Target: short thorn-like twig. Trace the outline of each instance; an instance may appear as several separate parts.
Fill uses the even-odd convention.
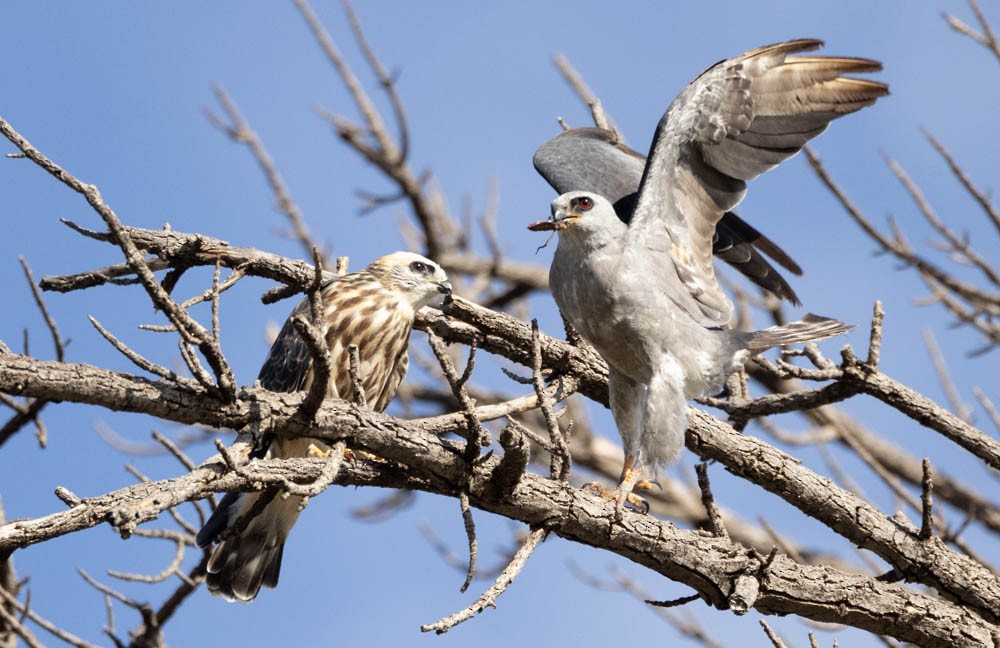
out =
[[[662,601],[649,600],[645,600],[645,603],[655,607],[666,608],[679,607],[691,602],[699,600],[702,597],[698,594],[694,594],[674,599]]]
[[[877,300],[874,305],[870,333],[869,351],[866,364],[873,369],[877,368],[879,364],[883,330],[884,311],[881,300]]]
[[[922,509],[922,520],[919,534],[919,538],[923,540],[927,540],[931,538],[934,532],[933,507],[933,480],[931,464],[929,458],[924,458],[922,464],[922,493],[921,497]]]
[[[360,408],[367,409],[367,398],[365,392],[363,378],[361,375],[359,349],[356,345],[352,344],[348,346],[349,364],[349,375],[353,393],[352,400]]]
[[[728,540],[729,536],[718,507],[715,503],[711,490],[707,470],[707,462],[702,462],[696,465],[697,478],[703,504],[705,508],[710,531],[716,536]]]

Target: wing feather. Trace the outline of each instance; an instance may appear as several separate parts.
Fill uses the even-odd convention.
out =
[[[533,156],[533,164],[538,172],[558,194],[580,190],[602,195],[612,203],[619,218],[627,224],[631,220],[646,160],[644,156],[624,144],[610,131],[598,128],[576,128],[563,131],[542,144]],[[716,227],[712,252],[758,285],[779,297],[798,304],[799,299],[787,282],[763,255],[767,256],[795,274],[802,274],[801,268],[778,246],[733,213],[725,214]],[[761,146],[785,146],[781,139],[784,135],[758,134],[747,130],[747,138],[757,138]],[[821,131],[821,129],[802,138],[795,138],[790,145],[798,145]]]
[[[821,47],[820,40],[803,39],[761,47],[709,68],[684,89],[665,112],[655,132],[629,230],[629,250],[669,251],[681,281],[695,298],[697,309],[684,308],[697,320],[706,325],[724,325],[731,317],[732,305],[716,280],[711,260],[716,224],[742,200],[747,182],[800,151],[807,141],[823,132],[832,120],[870,105],[889,91],[886,84],[841,75],[881,70],[881,65],[869,59],[788,55]],[[630,254],[631,259],[641,260],[642,254]]]

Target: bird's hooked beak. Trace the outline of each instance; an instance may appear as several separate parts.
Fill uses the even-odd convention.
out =
[[[434,284],[438,287],[438,292],[444,295],[448,296],[452,296],[452,284],[448,279],[443,281],[437,282]]]
[[[565,229],[574,220],[579,219],[579,214],[564,207],[553,204],[551,217],[547,220],[537,221],[528,225],[528,229],[532,231],[559,231]]]

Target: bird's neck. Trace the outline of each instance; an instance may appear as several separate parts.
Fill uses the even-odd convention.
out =
[[[620,248],[626,238],[627,226],[618,220],[613,226],[590,229],[586,229],[579,227],[570,227],[560,233],[560,243],[564,242],[574,248],[581,251],[607,250],[611,248]]]

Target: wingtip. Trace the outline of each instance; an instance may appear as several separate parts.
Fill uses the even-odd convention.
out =
[[[788,54],[797,52],[810,51],[822,48],[825,44],[823,40],[812,38],[802,38],[774,43],[756,48],[745,53],[741,58],[751,58],[765,54],[779,53]]]

